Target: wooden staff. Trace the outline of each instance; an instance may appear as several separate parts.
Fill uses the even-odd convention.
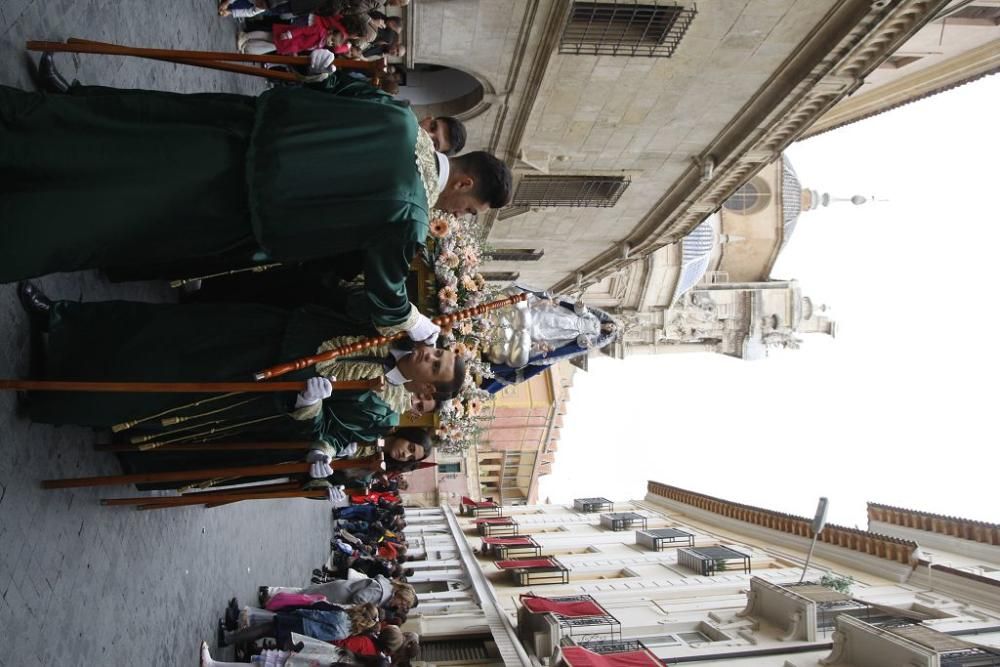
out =
[[[309,498],[321,500],[328,498],[326,490],[305,490],[274,492],[244,492],[234,491],[230,493],[219,494],[211,499],[212,505],[237,502],[244,500],[296,498]],[[160,503],[149,503],[154,498],[148,497],[132,497],[128,498],[100,499],[101,504],[107,506],[128,506],[133,505],[146,506],[150,509],[159,508]],[[180,496],[173,498],[169,498],[173,503],[161,505],[167,507],[177,507],[194,505],[206,503],[206,498]]]
[[[301,490],[302,484],[297,481],[284,482],[262,485],[244,489],[221,489],[185,494],[179,496],[151,497],[146,500],[150,501],[136,507],[140,510],[162,509],[180,506],[184,506],[181,502],[193,497],[202,497],[201,502],[205,503],[206,508],[210,508],[230,504],[237,501],[215,502],[214,497],[224,494],[229,494],[237,492],[253,492],[258,493],[267,492],[294,491]]]
[[[40,41],[27,41],[26,48],[32,51],[81,53],[132,56],[237,72],[268,78],[297,81],[302,79],[297,74],[226,64],[234,62],[278,64],[293,66],[308,66],[310,57],[269,54],[257,55],[218,51],[206,51],[163,49],[132,47],[72,38],[67,43]],[[363,61],[348,59],[335,59],[333,65],[339,69],[361,71],[377,82],[386,71],[387,61],[384,55],[381,59],[373,61]]]
[[[45,380],[7,380],[0,380],[0,390],[41,391],[129,392],[140,393],[232,393],[251,392],[260,393],[290,391],[303,391],[306,387],[306,381],[293,381],[264,383],[256,382],[117,382]],[[337,381],[332,383],[334,391],[363,391],[381,388],[384,378],[377,378],[373,380]]]
[[[278,464],[189,470],[102,476],[47,480],[41,481],[42,488],[54,489],[135,484],[166,482],[192,481],[221,478],[237,478],[247,476],[265,476],[270,475],[283,476],[309,473],[310,463]],[[362,467],[372,467],[382,462],[381,454],[365,459],[348,459],[332,461],[329,465],[334,470]]]
[[[255,379],[259,381],[266,380],[309,367],[318,363],[329,361],[341,355],[354,353],[375,347],[381,346],[405,337],[407,332],[400,332],[391,336],[378,336],[354,343],[344,345],[321,353],[269,368],[255,374]],[[478,306],[469,308],[446,315],[436,317],[431,321],[440,326],[446,326],[458,321],[481,315],[489,311],[512,305],[527,299],[528,294],[518,294]]]
[[[240,451],[263,450],[306,450],[312,447],[313,442],[292,442],[254,442],[250,443],[228,442],[179,443],[165,444],[148,452],[176,451]],[[136,445],[124,444],[94,444],[95,451],[124,452],[146,451]]]

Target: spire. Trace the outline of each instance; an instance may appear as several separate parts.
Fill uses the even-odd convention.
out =
[[[820,207],[828,207],[835,202],[849,202],[857,207],[875,199],[856,194],[848,198],[844,197],[835,197],[828,193],[820,193],[816,190],[810,189],[802,189],[801,207],[803,211],[814,210]]]

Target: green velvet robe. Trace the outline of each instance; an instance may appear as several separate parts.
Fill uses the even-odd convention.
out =
[[[254,304],[158,304],[121,301],[86,303],[55,301],[50,314],[46,360],[46,377],[73,380],[168,381],[252,381],[253,373],[275,364],[313,354],[323,341],[354,330],[340,315],[318,306],[290,310]],[[374,392],[338,392],[324,402],[323,410],[313,421],[291,419],[296,392],[243,394],[172,412],[168,416],[205,415],[177,426],[189,435],[211,429],[229,428],[224,434],[199,439],[282,440],[312,440],[323,438],[338,449],[353,441],[373,441],[398,424],[398,415]],[[34,421],[56,424],[74,424],[105,428],[212,397],[199,394],[91,393],[83,392],[31,392],[28,414]],[[124,432],[129,437],[149,435],[160,441],[176,430],[162,428],[156,419]],[[304,378],[316,375],[310,368],[282,379]]]
[[[43,95],[0,86],[0,283],[54,272],[107,267],[157,267],[180,261],[189,267],[305,260],[363,250],[367,292],[376,326],[400,324],[410,312],[404,286],[410,262],[426,237],[429,206],[414,154],[418,127],[411,110],[362,83],[333,79],[321,88],[274,88],[256,98],[225,94],[187,94],[85,87],[70,95]]]

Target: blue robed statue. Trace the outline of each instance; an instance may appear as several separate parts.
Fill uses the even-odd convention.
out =
[[[528,300],[518,304],[515,310],[496,311],[492,337],[485,352],[494,373],[494,378],[484,378],[481,387],[494,394],[508,386],[522,382],[540,373],[553,364],[586,354],[609,344],[618,335],[619,325],[608,313],[565,297],[553,297],[546,293],[515,286],[507,290],[511,294],[528,293]]]

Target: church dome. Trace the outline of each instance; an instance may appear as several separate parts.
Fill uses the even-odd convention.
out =
[[[794,230],[802,210],[802,199],[803,189],[790,162],[786,157],[782,155],[781,162],[782,167],[781,196],[783,227],[782,248],[787,243]]]
[[[670,305],[676,303],[680,297],[696,285],[706,273],[710,264],[711,256],[715,240],[715,232],[712,221],[712,217],[708,217],[681,240],[682,260],[681,269],[676,288]]]

